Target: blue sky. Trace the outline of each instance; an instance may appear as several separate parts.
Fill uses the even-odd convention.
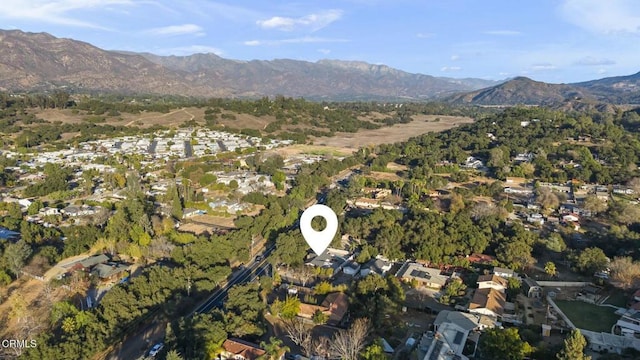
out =
[[[0,18],[0,28],[39,32],[85,41],[102,48],[162,54],[186,55],[194,53],[212,52],[226,58],[242,60],[286,58],[311,61],[322,59],[356,60],[391,66],[408,72],[459,78],[473,77],[497,80],[522,75],[538,80],[557,83],[581,81],[611,76],[628,75],[640,71],[640,0],[342,0],[255,1],[161,0],[4,0]]]

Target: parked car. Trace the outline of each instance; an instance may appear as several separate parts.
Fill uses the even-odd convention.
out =
[[[161,342],[154,345],[149,352],[149,356],[152,357],[154,357],[163,349],[164,345],[162,342]]]

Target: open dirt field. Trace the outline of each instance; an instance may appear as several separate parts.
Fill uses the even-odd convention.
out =
[[[189,223],[194,223],[206,225],[217,226],[229,228],[235,228],[234,221],[235,217],[226,217],[210,215],[200,215],[202,216],[193,217]]]
[[[278,154],[286,158],[296,155],[303,154],[332,155],[338,157],[350,155],[354,150],[350,148],[342,148],[329,146],[315,145],[296,144],[290,146],[275,148],[268,153]]]
[[[463,124],[472,123],[474,119],[466,117],[461,117],[433,115],[422,115],[415,116],[413,121],[407,124],[397,124],[393,126],[374,130],[362,130],[356,133],[336,133],[336,137],[328,138],[323,137],[314,139],[314,144],[338,148],[348,148],[354,151],[363,146],[400,142],[419,135],[429,132],[437,132],[446,130]],[[441,120],[437,122],[433,121],[437,118]]]
[[[369,177],[378,180],[393,181],[397,181],[402,179],[399,176],[394,173],[380,172],[373,171],[366,177]]]

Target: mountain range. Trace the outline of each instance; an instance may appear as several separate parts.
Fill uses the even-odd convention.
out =
[[[507,105],[520,104],[555,105],[568,102],[607,103],[640,103],[640,73],[628,76],[614,77],[574,84],[549,84],[521,77],[500,82],[472,78],[458,79],[410,73],[386,66],[356,61],[324,60],[313,62],[285,59],[241,61],[222,58],[214,54],[196,54],[188,56],[159,56],[154,54],[104,50],[87,43],[75,40],[55,37],[46,33],[29,33],[18,30],[0,30],[0,91],[39,91],[63,88],[76,92],[97,92],[180,95],[200,97],[256,97],[280,95],[320,100],[371,100],[400,99],[412,100],[441,99],[453,103],[485,105]]]
[[[255,97],[280,95],[321,99],[376,99],[395,98],[426,99],[462,91],[469,91],[496,84],[496,82],[479,79],[455,79],[408,73],[382,65],[332,60],[312,62],[285,59],[242,61],[225,59],[213,54],[197,54],[189,56],[158,56],[153,54],[103,50],[87,43],[69,39],[57,38],[46,33],[28,33],[17,30],[0,31],[0,90],[46,90],[64,86],[76,91],[170,94],[207,97]]]

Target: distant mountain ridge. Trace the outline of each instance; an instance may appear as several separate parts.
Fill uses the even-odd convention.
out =
[[[241,61],[225,59],[213,54],[196,54],[188,56],[160,56],[151,54],[104,50],[87,43],[70,39],[57,38],[46,33],[28,33],[17,30],[0,30],[0,90],[48,90],[61,87],[82,91],[167,94],[208,97],[255,97],[280,95],[332,100],[376,99],[429,99],[458,92],[474,90],[493,85],[498,82],[480,79],[454,79],[407,73],[387,66],[348,61],[326,60],[311,62],[286,59]]]
[[[445,97],[445,100],[451,103],[458,104],[491,105],[543,105],[577,109],[590,108],[600,108],[605,104],[640,104],[640,73],[631,75],[606,78],[585,82],[569,84],[553,84],[536,81],[525,77],[517,77],[491,87]]]

